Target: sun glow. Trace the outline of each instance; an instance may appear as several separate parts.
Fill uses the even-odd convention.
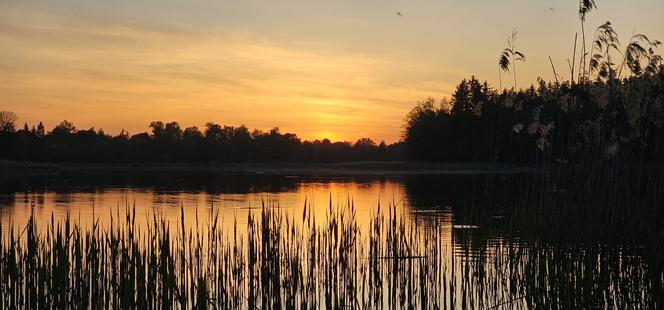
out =
[[[530,55],[551,55],[558,69],[572,47],[568,34],[576,32],[575,3],[539,13],[536,24],[518,14],[511,20],[474,20],[473,40],[467,40],[468,33],[455,31],[457,25],[467,25],[467,4],[445,5],[435,2],[418,4],[399,18],[390,7],[367,7],[340,2],[322,8],[312,3],[293,5],[262,3],[259,9],[251,5],[204,0],[181,6],[166,0],[159,7],[138,1],[125,5],[132,10],[121,10],[121,4],[100,2],[82,4],[26,1],[0,3],[0,93],[2,109],[17,112],[21,123],[34,124],[42,120],[48,130],[66,118],[85,130],[93,126],[114,134],[124,129],[132,133],[144,132],[152,120],[177,121],[183,126],[203,126],[207,121],[267,130],[277,126],[283,131],[292,132],[303,138],[319,138],[323,132],[335,140],[354,140],[364,137],[391,142],[399,140],[404,118],[415,103],[430,96],[439,99],[449,95],[460,80],[474,74],[497,85],[496,56],[503,46],[505,34],[520,24],[520,48]],[[645,16],[637,20],[630,14],[621,19],[619,32],[625,35],[633,25],[656,38],[663,37],[660,18]],[[519,68],[521,83],[526,86],[549,69],[549,62],[532,59]],[[494,5],[473,7],[473,16],[499,16]],[[661,2],[639,3],[641,15],[661,11]],[[616,16],[608,2],[599,14]],[[538,12],[530,2],[521,9]],[[541,41],[542,33],[548,34],[546,44]]]

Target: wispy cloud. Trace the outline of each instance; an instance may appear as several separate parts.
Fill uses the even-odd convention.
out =
[[[316,42],[288,40],[278,42],[246,32],[204,33],[183,26],[122,20],[12,8],[0,11],[0,63],[2,67],[0,92],[4,93],[4,104],[30,122],[44,120],[51,126],[65,118],[82,123],[81,127],[96,125],[113,131],[123,127],[135,132],[144,129],[147,122],[154,119],[177,120],[186,125],[214,121],[233,124],[243,123],[251,127],[268,128],[279,125],[283,130],[295,132],[306,138],[320,138],[323,133],[335,133],[336,138],[350,140],[365,136],[394,141],[398,138],[403,117],[415,101],[427,96],[448,93],[451,86],[435,81],[430,68],[423,64],[367,54],[339,51]]]

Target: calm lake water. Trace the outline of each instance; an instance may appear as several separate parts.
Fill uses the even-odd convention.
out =
[[[65,176],[15,180],[3,184],[4,189],[0,195],[0,219],[5,233],[8,229],[8,225],[23,226],[33,209],[41,227],[50,226],[51,216],[57,221],[69,215],[82,225],[89,225],[94,218],[104,225],[109,224],[111,216],[124,215],[126,209],[136,210],[137,221],[143,222],[155,214],[175,223],[179,222],[182,211],[187,222],[194,225],[197,213],[201,222],[212,212],[217,212],[226,227],[246,224],[248,212],[257,212],[264,206],[281,209],[285,214],[301,217],[305,203],[310,204],[318,220],[324,220],[330,206],[335,207],[353,205],[357,213],[357,219],[360,224],[366,224],[380,205],[384,209],[391,205],[401,214],[415,218],[440,218],[444,226],[453,226],[453,204],[462,204],[462,198],[466,193],[459,190],[465,187],[458,182],[473,182],[471,177],[418,177],[386,178],[266,176],[153,175],[149,176]],[[431,190],[422,191],[421,184],[426,184]]]
[[[262,206],[274,208],[293,219],[301,219],[306,202],[319,224],[325,222],[330,208],[354,206],[361,235],[369,235],[370,223],[377,210],[394,210],[415,230],[438,236],[443,252],[436,255],[437,276],[443,280],[429,279],[431,283],[446,283],[441,287],[427,287],[438,292],[436,298],[453,308],[490,308],[498,302],[509,308],[531,308],[558,300],[572,307],[585,306],[601,308],[650,307],[662,299],[662,276],[660,263],[653,264],[661,251],[650,251],[638,245],[606,241],[589,241],[581,237],[563,242],[542,242],[540,236],[519,235],[519,231],[507,229],[510,206],[499,203],[488,215],[478,216],[477,205],[489,178],[495,187],[512,186],[515,176],[469,176],[333,177],[273,176],[150,175],[149,176],[58,176],[4,180],[0,197],[0,221],[4,238],[13,224],[15,233],[23,227],[31,212],[35,214],[40,231],[47,231],[52,217],[56,223],[69,215],[80,225],[89,227],[96,220],[103,227],[111,226],[111,218],[122,219],[127,209],[135,211],[139,226],[149,222],[154,215],[177,225],[183,213],[187,227],[205,226],[213,214],[218,212],[223,228],[246,227],[249,211],[259,215]],[[564,192],[555,185],[545,191],[551,197]],[[543,225],[555,225],[556,217],[536,219]],[[498,201],[504,191],[498,189],[487,196]]]

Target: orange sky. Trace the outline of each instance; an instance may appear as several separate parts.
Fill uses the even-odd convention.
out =
[[[0,110],[12,110],[19,115],[21,124],[44,121],[48,130],[65,118],[81,128],[97,127],[114,134],[124,128],[133,133],[145,131],[150,120],[177,121],[184,127],[212,122],[266,129],[276,126],[307,139],[328,137],[334,140],[353,140],[364,137],[393,142],[400,138],[406,113],[419,101],[431,96],[439,99],[449,95],[458,81],[473,74],[497,85],[496,61],[506,37],[515,26],[520,29],[519,45],[530,61],[519,68],[520,86],[529,85],[539,76],[550,79],[548,56],[552,54],[561,72],[572,49],[572,39],[578,27],[575,4],[552,0],[544,3],[511,0],[499,5],[489,1],[481,5],[446,1],[405,2],[401,1],[370,2],[342,1],[327,4],[297,0],[278,4],[254,0],[238,3],[219,1],[127,1],[99,2],[78,0],[48,1],[0,1]],[[629,6],[620,1],[603,1],[597,14],[588,19],[591,29],[612,15],[618,31],[624,36],[636,29],[659,39],[664,39],[664,25],[656,12],[664,10],[662,1],[640,0]],[[516,17],[500,18],[501,11],[515,13],[502,6],[516,6]]]

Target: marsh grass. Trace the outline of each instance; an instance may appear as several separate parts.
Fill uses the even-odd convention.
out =
[[[359,227],[354,204],[336,205],[330,200],[325,217],[314,216],[313,206],[306,202],[301,216],[265,204],[249,213],[245,226],[222,227],[218,211],[213,208],[192,225],[186,224],[184,210],[178,223],[169,222],[154,213],[148,225],[137,225],[135,208],[116,209],[108,228],[97,223],[85,228],[69,217],[40,231],[33,214],[25,227],[12,227],[0,243],[0,307],[7,309],[18,308],[129,309],[215,308],[234,309],[367,309],[421,309],[638,308],[657,308],[662,306],[662,235],[656,224],[662,212],[650,205],[661,198],[655,170],[643,169],[632,175],[566,172],[530,176],[525,182],[510,178],[491,178],[477,184],[477,193],[466,211],[457,215],[456,223],[474,225],[477,229],[454,228],[429,216],[427,225],[416,225],[415,215],[398,212],[395,204],[376,207],[368,227]]]
[[[503,236],[501,241],[511,244],[498,250],[506,251],[509,263],[518,262],[525,258],[531,260],[522,267],[525,277],[516,282],[525,284],[524,298],[532,306],[557,303],[553,308],[660,308],[664,303],[664,233],[661,228],[664,220],[664,177],[664,166],[652,164],[631,164],[625,161],[597,161],[593,165],[573,166],[561,165],[548,167],[545,172],[514,177],[493,176],[474,182],[475,194],[465,210],[458,215],[461,222],[484,228],[477,232],[473,242],[480,245],[491,243],[491,236]],[[629,282],[628,277],[641,278],[645,281]],[[524,243],[524,247],[514,247],[511,242]],[[548,296],[548,300],[540,298]]]

